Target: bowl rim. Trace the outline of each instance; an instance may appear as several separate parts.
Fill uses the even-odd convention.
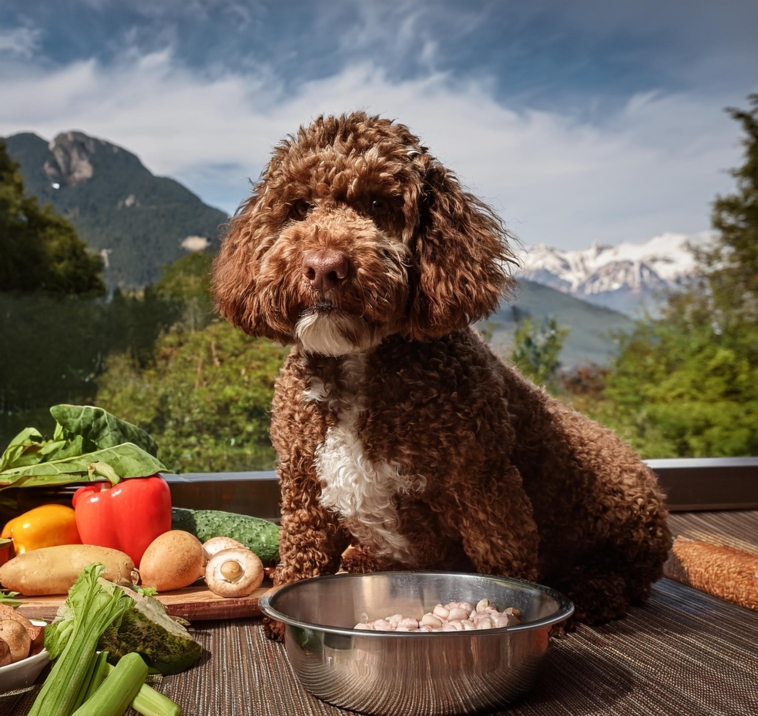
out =
[[[434,571],[427,570],[414,572],[394,571],[363,573],[347,573],[318,576],[288,584],[271,591],[259,598],[259,607],[266,616],[289,625],[344,636],[378,638],[435,638],[462,635],[481,637],[539,629],[554,625],[566,620],[574,613],[574,603],[561,593],[547,586],[516,578],[473,573]],[[438,632],[404,632],[360,630],[299,621],[279,611],[271,605],[271,600],[285,592],[295,590],[299,586],[315,579],[324,580],[371,577],[375,575],[409,575],[425,576],[466,576],[497,580],[520,586],[526,586],[539,591],[554,599],[558,604],[557,610],[549,616],[533,621],[511,626],[478,630]]]

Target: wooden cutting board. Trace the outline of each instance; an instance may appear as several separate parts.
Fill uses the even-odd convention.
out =
[[[259,598],[271,589],[271,582],[267,580],[259,588],[248,597],[238,598],[224,598],[214,594],[203,585],[189,587],[179,590],[159,594],[155,597],[165,605],[169,614],[186,619],[192,622],[200,620],[215,620],[262,616],[258,603]],[[16,610],[25,617],[53,621],[59,607],[65,602],[66,595],[57,595],[53,596],[21,597],[22,604]]]

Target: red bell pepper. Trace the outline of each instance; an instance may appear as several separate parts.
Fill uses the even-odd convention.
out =
[[[147,547],[155,538],[171,529],[172,518],[170,489],[167,483],[159,476],[123,479],[114,486],[108,483],[95,483],[78,489],[73,496],[76,523],[82,543],[117,549],[127,554],[137,567]]]

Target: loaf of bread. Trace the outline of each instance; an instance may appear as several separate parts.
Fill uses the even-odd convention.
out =
[[[758,611],[758,554],[738,550],[731,547],[678,536],[674,542],[669,558],[664,567],[665,576],[712,595],[732,602],[741,606]]]

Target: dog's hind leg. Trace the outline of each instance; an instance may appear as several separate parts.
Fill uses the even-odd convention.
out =
[[[630,584],[625,576],[616,572],[602,571],[590,566],[580,566],[573,569],[561,580],[548,580],[549,584],[569,598],[574,603],[575,611],[571,623],[601,624],[624,616],[630,604]]]
[[[478,572],[533,580],[537,577],[539,540],[537,528],[532,516],[532,506],[521,484],[521,478],[516,468],[512,466],[494,472],[499,475],[497,480],[484,477],[476,482],[469,477],[466,482],[438,495],[438,505],[448,524],[460,533],[466,555],[470,558]]]
[[[617,559],[612,561],[608,559],[594,560],[590,558],[560,574],[540,576],[542,581],[567,596],[575,604],[575,613],[570,621],[591,624],[599,624],[623,617],[631,605],[638,605],[644,602],[649,595],[652,582],[661,576],[659,563],[637,563],[624,561],[622,555],[617,555]]]

